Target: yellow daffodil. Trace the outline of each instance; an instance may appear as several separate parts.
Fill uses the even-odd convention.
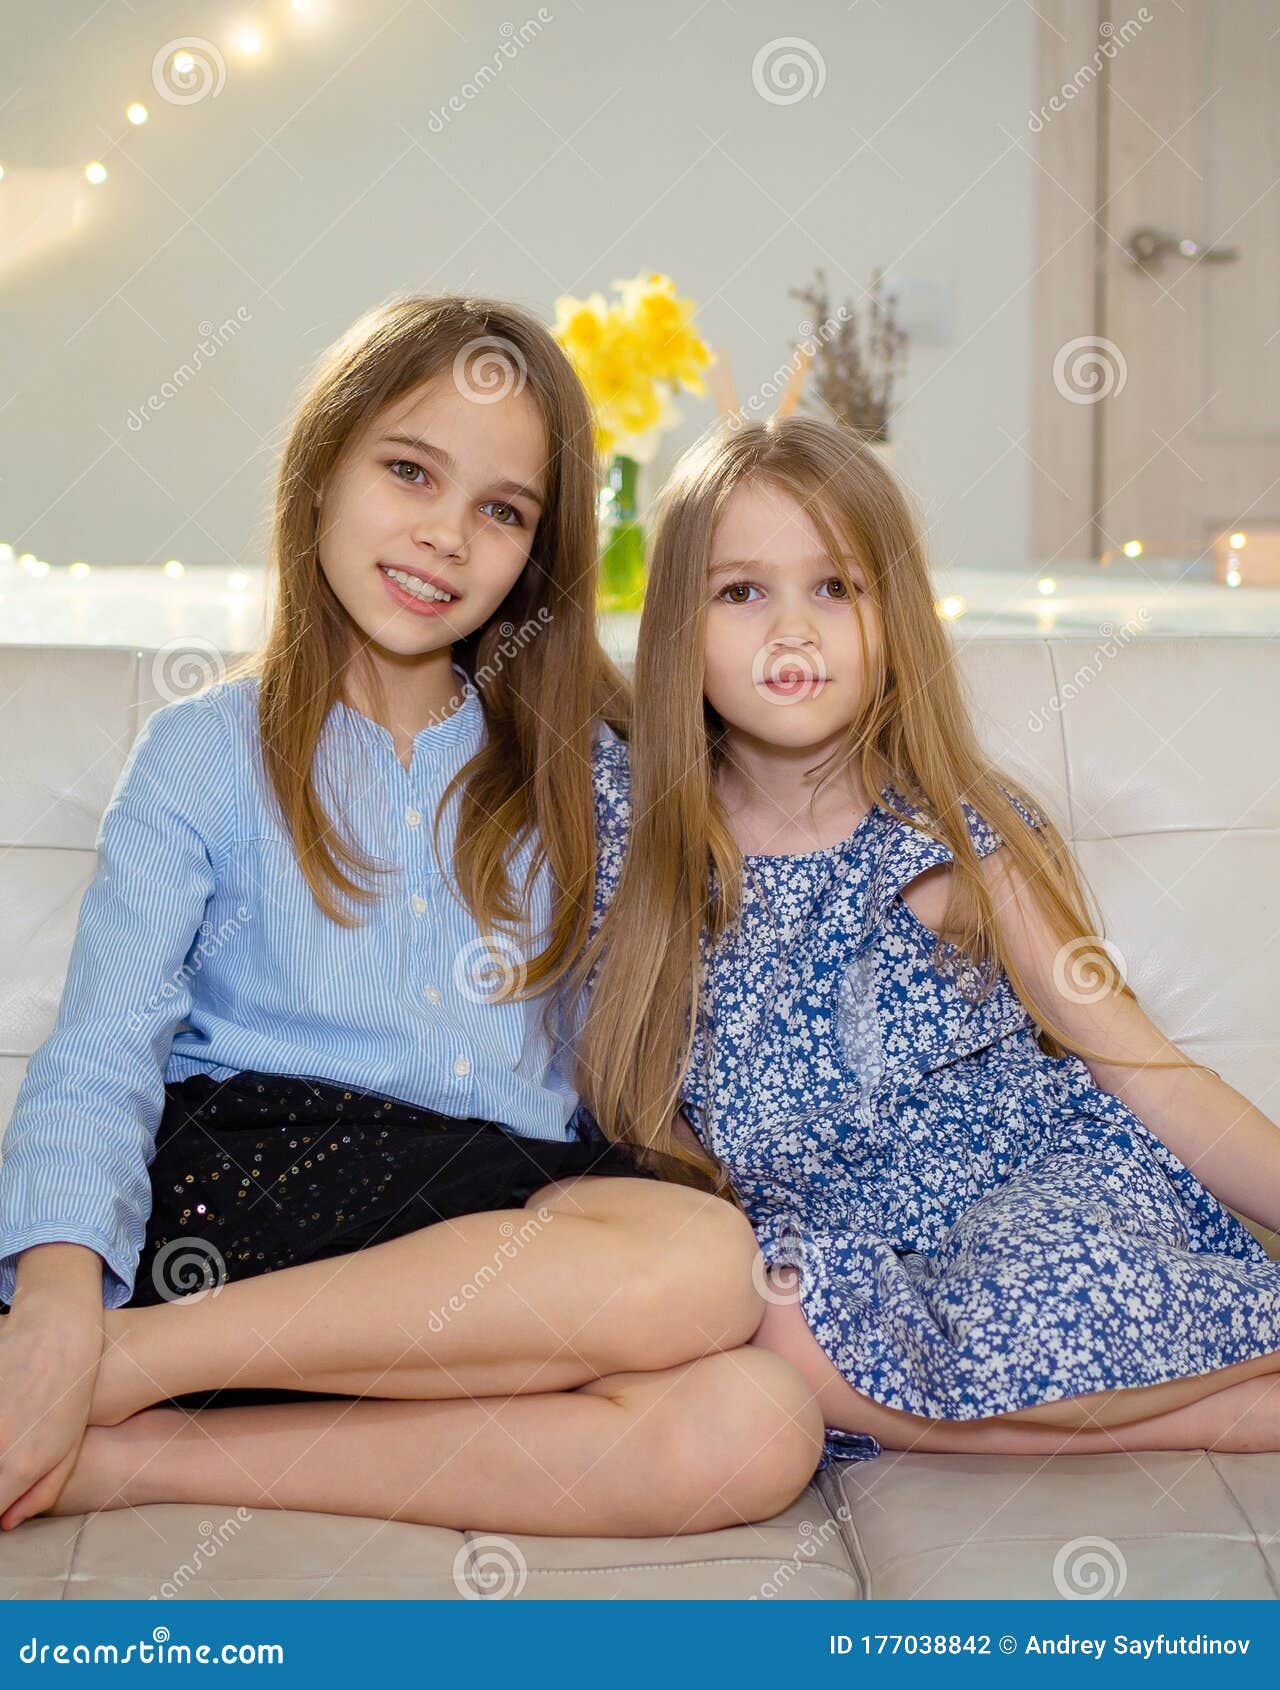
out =
[[[658,434],[680,419],[670,400],[679,387],[698,394],[706,390],[700,373],[711,360],[711,353],[694,326],[695,302],[678,296],[672,279],[656,271],[612,282],[617,297],[611,304],[598,292],[583,300],[566,295],[556,301],[553,333],[581,379],[596,411],[596,447],[604,454],[619,453],[645,460],[653,455]]]

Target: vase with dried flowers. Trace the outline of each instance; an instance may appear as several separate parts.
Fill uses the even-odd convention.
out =
[[[883,272],[875,269],[866,302],[865,331],[860,327],[856,305],[847,300],[834,311],[825,274],[820,268],[807,288],[789,290],[790,296],[804,303],[813,321],[802,326],[803,338],[800,349],[812,359],[812,376],[799,400],[799,407],[841,421],[883,451],[890,443],[894,387],[905,372],[908,335],[894,320],[895,298],[885,294]]]
[[[611,283],[618,297],[608,303],[600,292],[581,300],[565,295],[556,300],[553,333],[581,379],[595,410],[595,448],[609,463],[601,497],[601,561],[600,608],[609,611],[640,609],[645,585],[645,537],[639,513],[639,467],[652,460],[662,433],[682,419],[672,400],[680,388],[699,394],[706,390],[700,373],[712,357],[693,325],[694,301],[679,297],[669,276],[651,272]]]

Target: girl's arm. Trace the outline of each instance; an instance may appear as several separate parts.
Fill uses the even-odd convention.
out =
[[[1153,1067],[1152,1062],[1181,1058],[1180,1050],[1155,1027],[1134,999],[1110,995],[1095,1003],[1081,1003],[1064,994],[1055,962],[1061,949],[1040,913],[1026,881],[1003,848],[982,859],[1001,936],[1038,1005],[1080,1046],[1100,1053],[1106,1060],[1085,1060],[1096,1083],[1124,1103],[1171,1150],[1222,1203],[1271,1230],[1280,1230],[1280,1131],[1262,1112],[1220,1078],[1191,1066]]]
[[[164,1100],[164,1073],[175,1028],[191,1009],[190,970],[185,966],[215,883],[209,844],[227,808],[228,732],[219,709],[202,697],[164,707],[152,716],[135,741],[99,830],[97,871],[82,900],[61,1003],[53,1031],[30,1060],[3,1142],[0,1164],[0,1299],[21,1308],[35,1264],[22,1258],[33,1246],[53,1243],[85,1246],[101,1257],[99,1295],[109,1307],[127,1302],[150,1208],[149,1166]],[[85,1265],[78,1263],[73,1280],[80,1296]]]

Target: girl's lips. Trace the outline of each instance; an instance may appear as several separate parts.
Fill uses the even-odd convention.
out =
[[[785,677],[770,678],[761,683],[769,690],[789,697],[806,692],[817,692],[828,683],[830,677],[818,677],[811,675],[798,675]]]
[[[386,572],[385,568],[379,564],[377,572],[386,589],[394,601],[400,606],[425,616],[435,616],[451,610],[457,601],[425,600],[417,598],[397,584]]]

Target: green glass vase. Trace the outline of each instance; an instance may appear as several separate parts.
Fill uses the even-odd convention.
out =
[[[601,556],[599,606],[603,611],[638,611],[642,608],[645,586],[645,540],[637,509],[638,462],[626,454],[614,454],[609,467],[605,503],[605,538]]]

